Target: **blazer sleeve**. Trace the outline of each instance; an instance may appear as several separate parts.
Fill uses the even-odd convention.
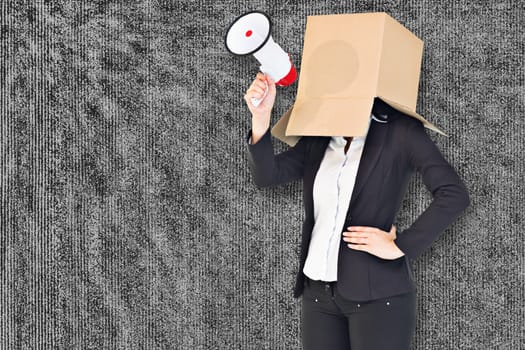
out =
[[[250,129],[247,139],[248,147],[248,159],[250,167],[255,183],[259,188],[277,185],[300,179],[303,177],[306,152],[307,137],[302,137],[295,146],[283,152],[276,155],[274,154],[270,131],[269,129],[256,144],[249,144],[251,133]]]
[[[415,259],[433,243],[436,239],[470,204],[469,196],[465,186],[452,166],[446,161],[437,147],[426,133],[421,122],[413,122],[408,127],[404,142],[407,147],[405,153],[410,166],[421,174],[424,184],[433,196],[433,200],[428,207],[424,210],[410,227],[402,232],[395,240],[396,245],[402,250],[409,259]]]

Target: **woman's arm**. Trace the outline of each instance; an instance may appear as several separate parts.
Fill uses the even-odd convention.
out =
[[[274,154],[269,127],[271,114],[276,95],[275,83],[266,75],[259,73],[256,78],[248,89],[244,97],[247,105],[252,115],[252,129],[249,134],[248,139],[248,155],[250,167],[252,171],[256,185],[260,187],[270,186],[284,183],[298,179],[302,177],[304,165],[306,137],[301,138],[297,144],[288,150],[277,155]],[[258,106],[253,106],[252,99],[262,100]]]
[[[254,179],[255,184],[259,187],[266,187],[286,183],[303,177],[304,166],[307,150],[306,151],[308,138],[302,137],[296,145],[288,150],[277,155],[274,155],[270,132],[268,129],[256,144],[248,144],[248,157],[249,163]]]
[[[461,214],[470,203],[469,195],[464,184],[450,164],[446,161],[437,147],[426,133],[423,126],[420,122],[411,122],[404,141],[407,147],[405,151],[408,157],[409,164],[422,175],[423,182],[433,196],[432,202],[410,227],[397,236],[394,242],[405,254],[409,259],[414,259],[427,249],[438,236],[445,229]]]
[[[251,139],[255,145],[258,141],[264,135],[269,128],[270,124],[271,112],[272,111],[276,96],[276,86],[269,76],[267,76],[262,73],[258,73],[256,77],[246,92],[244,98],[248,108],[252,115],[252,122]],[[254,105],[253,101],[254,99],[260,101],[258,105]]]

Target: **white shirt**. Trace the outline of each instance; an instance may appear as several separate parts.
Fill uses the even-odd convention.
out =
[[[303,271],[306,276],[313,280],[330,281],[337,281],[337,266],[339,249],[342,238],[343,227],[348,209],[366,137],[366,135],[361,137],[354,137],[345,155],[344,150],[347,141],[342,137],[332,137],[315,178],[313,190],[314,214],[315,223],[313,229],[307,257]]]

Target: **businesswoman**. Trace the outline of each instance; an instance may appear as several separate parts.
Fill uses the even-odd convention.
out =
[[[301,323],[303,349],[311,350],[408,350],[415,327],[416,302],[413,280],[411,274],[411,261],[421,254],[437,237],[470,203],[464,184],[425,132],[422,123],[393,109],[379,99],[375,99],[366,136],[302,137],[295,146],[280,154],[274,155],[269,131],[271,111],[276,97],[275,83],[260,72],[245,94],[245,99],[252,116],[252,128],[248,136],[249,161],[256,185],[260,187],[277,185],[296,180],[302,179],[305,214],[302,231],[301,251],[294,296],[302,296],[302,310]],[[425,185],[433,195],[433,201],[409,228],[398,234],[393,222],[400,207],[409,180],[414,171],[420,172]],[[251,98],[263,99],[258,108],[252,105]]]

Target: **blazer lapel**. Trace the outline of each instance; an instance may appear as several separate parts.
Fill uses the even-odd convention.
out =
[[[384,145],[386,137],[387,137],[388,123],[380,123],[372,120],[366,139],[358,170],[350,203],[349,208],[354,204],[364,186],[369,178],[371,173],[378,161]]]
[[[351,208],[355,202],[374,168],[382,152],[387,135],[388,127],[388,123],[380,123],[372,120],[365,143],[364,149],[361,158],[351,199],[349,206]],[[305,168],[305,172],[303,180],[304,192],[304,201],[306,218],[313,221],[314,212],[313,197],[313,188],[315,177],[319,168],[325,152],[331,138],[329,137],[316,137],[312,142],[308,158],[308,163]]]
[[[315,177],[319,168],[327,147],[331,138],[329,137],[315,137],[312,141],[308,157],[308,162],[305,168],[305,172],[303,180],[304,192],[304,201],[306,218],[313,220],[314,216],[313,193],[313,188]]]

